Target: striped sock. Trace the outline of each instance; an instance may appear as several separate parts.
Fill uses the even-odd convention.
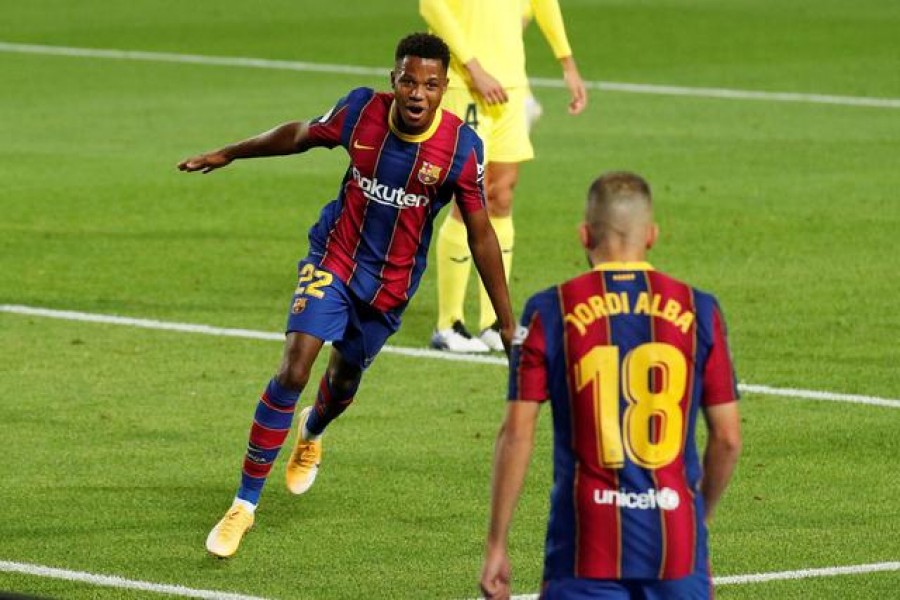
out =
[[[258,505],[260,495],[266,479],[290,429],[294,411],[300,392],[283,388],[273,377],[259,400],[250,433],[247,451],[244,459],[240,486],[236,498]]]
[[[306,421],[306,432],[314,438],[320,436],[329,423],[342,414],[353,401],[359,383],[347,389],[337,389],[329,384],[327,372],[322,378],[317,395],[315,404]]]

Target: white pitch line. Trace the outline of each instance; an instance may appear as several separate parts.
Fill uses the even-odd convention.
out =
[[[101,575],[24,563],[5,561],[0,561],[0,571],[18,573],[26,575],[86,583],[92,585],[124,589],[131,589],[190,598],[198,598],[210,600],[267,600],[261,597],[211,590],[195,589],[177,585],[158,584],[154,583],[127,579],[116,576]]]
[[[11,572],[32,576],[59,579],[121,589],[132,589],[191,598],[198,598],[210,600],[267,600],[260,597],[218,591],[195,589],[177,585],[158,584],[135,580],[131,580],[116,576],[101,575],[25,563],[6,561],[0,561],[0,572]],[[900,561],[879,563],[767,573],[714,577],[713,582],[715,586],[753,584],[773,581],[860,574],[900,570]],[[513,596],[511,600],[537,600],[538,594]]]
[[[715,585],[726,585],[756,583],[779,580],[792,580],[809,578],[860,574],[900,570],[900,562],[885,562],[881,563],[810,569],[768,573],[714,577],[713,580]]]
[[[283,342],[284,334],[234,328],[225,328],[194,324],[125,317],[119,316],[16,305],[1,304],[0,312],[65,320],[111,324],[151,329],[183,332],[217,336],[245,338]],[[780,388],[762,385],[748,384],[738,384],[739,391],[755,394],[782,397],[792,397],[810,400],[819,400],[862,404],[900,409],[900,399],[892,399],[879,397],[790,388]],[[507,361],[503,357],[456,354],[428,349],[386,345],[381,352],[414,357],[481,364],[506,365]]]
[[[123,60],[196,64],[204,65],[372,76],[385,76],[388,69],[359,66],[243,57],[214,56],[115,49],[98,49],[4,42],[0,42],[0,52]],[[886,98],[786,92],[780,92],[615,82],[595,81],[585,81],[586,88],[612,92],[698,97],[717,99],[826,104],[847,106],[900,109],[900,98]],[[530,78],[531,84],[536,87],[560,88],[566,85],[561,80],[544,78]]]

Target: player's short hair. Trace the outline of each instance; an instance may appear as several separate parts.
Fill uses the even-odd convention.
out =
[[[446,70],[449,66],[450,60],[450,50],[446,43],[439,37],[435,35],[427,33],[413,33],[401,39],[397,46],[395,53],[395,61],[399,61],[408,56],[413,56],[428,59],[439,59]]]
[[[588,194],[589,202],[595,202],[602,205],[629,198],[634,199],[640,198],[649,206],[652,202],[652,196],[649,183],[642,176],[626,171],[612,171],[603,174],[592,183]]]
[[[632,240],[636,243],[644,243],[645,234],[644,227],[652,224],[652,203],[650,186],[640,175],[625,171],[606,172],[593,182],[589,190],[585,212],[585,219],[596,241],[608,236],[624,237]]]

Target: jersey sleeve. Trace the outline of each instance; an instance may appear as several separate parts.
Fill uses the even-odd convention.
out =
[[[476,212],[486,206],[486,199],[484,185],[484,157],[482,141],[476,137],[471,149],[466,157],[456,183],[456,189],[455,200],[461,212],[468,213]]]
[[[342,98],[330,109],[324,114],[309,121],[308,130],[309,139],[312,146],[319,147],[333,148],[342,144],[342,136],[350,99],[350,94]]]
[[[572,55],[572,51],[568,41],[558,0],[532,0],[531,5],[534,12],[535,20],[557,59]]]
[[[463,65],[476,56],[461,25],[448,6],[446,0],[420,0],[419,5],[420,14],[433,32],[444,40],[459,63]]]
[[[736,379],[727,341],[727,333],[724,319],[717,304],[712,311],[713,339],[712,346],[705,366],[703,380],[703,404],[707,406],[732,402],[738,399],[739,395],[737,389]]]
[[[508,401],[523,401],[544,402],[549,398],[545,328],[533,299],[527,304],[513,342],[509,368]]]

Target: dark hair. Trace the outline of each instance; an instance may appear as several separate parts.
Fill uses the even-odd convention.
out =
[[[399,61],[408,56],[412,56],[429,59],[439,59],[446,70],[449,66],[450,58],[450,51],[446,43],[439,37],[435,35],[427,33],[413,33],[401,39],[397,46],[395,53],[395,61]]]

